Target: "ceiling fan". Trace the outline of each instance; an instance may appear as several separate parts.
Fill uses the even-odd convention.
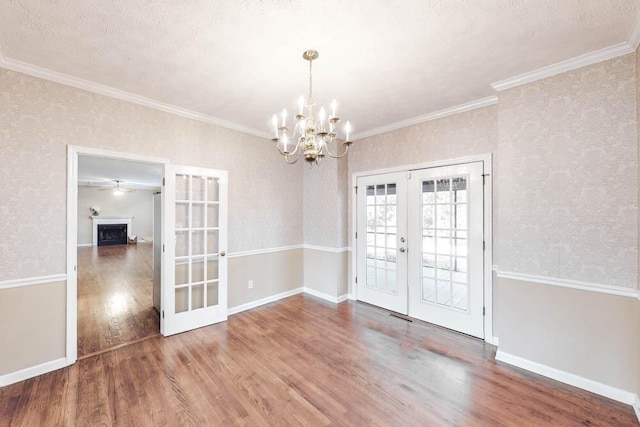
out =
[[[126,192],[132,192],[136,190],[132,189],[124,188],[120,185],[122,181],[118,180],[112,180],[115,182],[115,186],[111,188],[103,188],[98,190],[101,191],[113,191],[114,196],[115,195],[121,195],[125,193]]]

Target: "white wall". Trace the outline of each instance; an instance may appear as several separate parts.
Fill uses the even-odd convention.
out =
[[[132,217],[132,234],[147,241],[153,241],[153,190],[138,190],[120,195],[114,195],[112,191],[99,191],[98,187],[78,186],[78,245],[92,244],[92,230],[93,224],[90,217],[91,213],[89,207],[94,206],[100,206],[100,217],[113,216],[121,216]]]

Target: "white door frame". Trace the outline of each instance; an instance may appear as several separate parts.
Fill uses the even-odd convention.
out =
[[[351,258],[351,299],[357,300],[357,287],[355,282],[357,274],[357,243],[355,239],[355,232],[357,225],[357,198],[356,194],[357,180],[360,177],[389,173],[432,168],[475,162],[482,162],[485,180],[483,200],[484,206],[484,239],[485,243],[484,260],[484,305],[485,309],[484,326],[484,341],[497,345],[497,339],[493,335],[493,283],[492,218],[492,153],[485,154],[402,166],[353,173],[351,179],[352,188],[351,197],[352,212],[351,217],[351,230],[349,238],[350,247],[353,248]]]
[[[66,243],[67,247],[66,262],[67,279],[66,284],[66,364],[71,365],[77,361],[77,322],[78,318],[77,307],[77,234],[78,220],[77,216],[78,202],[78,157],[82,155],[157,164],[165,165],[169,163],[168,159],[133,154],[117,152],[100,149],[68,145],[67,156],[67,236]],[[165,286],[163,279],[161,287]]]

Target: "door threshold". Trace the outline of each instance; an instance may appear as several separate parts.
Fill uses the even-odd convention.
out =
[[[99,355],[109,352],[117,350],[125,347],[143,342],[157,337],[161,335],[159,332],[158,333],[136,340],[130,342],[117,345],[116,346],[101,350],[85,355],[78,357],[78,361]]]
[[[392,312],[391,311],[390,316],[398,318],[406,321],[412,323],[414,322],[414,320],[408,316],[400,313]]]

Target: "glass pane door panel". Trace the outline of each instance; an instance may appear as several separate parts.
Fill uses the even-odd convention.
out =
[[[422,239],[422,300],[428,302],[458,310],[467,311],[469,303],[468,289],[468,279],[466,271],[468,247],[467,235],[468,223],[467,182],[467,176],[454,177],[423,181],[422,188],[421,209]]]
[[[218,282],[209,282],[208,281],[206,290],[207,296],[207,307],[218,305],[219,297],[218,287]]]
[[[191,306],[191,310],[199,309],[204,307],[204,284],[194,285],[192,287]]]
[[[396,269],[397,247],[397,217],[396,194],[396,183],[369,185],[366,188],[367,236],[366,234],[367,244],[366,251],[367,255],[366,264],[367,265],[365,282],[366,286],[394,294],[398,292]]]
[[[180,313],[185,312],[189,310],[189,286],[177,288],[175,290],[175,312]]]
[[[188,211],[189,207],[188,203],[177,203],[176,208],[175,225],[177,229],[189,228],[190,224],[189,219],[189,213]]]
[[[207,227],[211,228],[214,227],[218,227],[219,225],[219,205],[217,204],[208,204],[207,209]]]
[[[216,178],[208,178],[207,183],[207,200],[211,202],[212,201],[219,201],[219,180]]]
[[[176,175],[176,179],[175,183],[176,189],[175,199],[178,201],[183,200],[189,200],[189,175]]]
[[[204,254],[204,231],[192,231],[191,234],[192,243],[191,246],[191,255],[195,256]]]
[[[219,251],[219,231],[217,230],[208,230],[207,233],[207,254],[217,254]]]
[[[186,231],[176,231],[176,241],[175,256],[180,257],[187,256],[189,249],[189,233]]]
[[[191,273],[192,271],[191,278],[191,283],[202,282],[205,280],[204,275],[204,259],[194,259],[192,262]]]
[[[209,259],[207,262],[207,280],[213,280],[218,279],[219,275],[218,268],[218,260],[217,258],[215,259]]]
[[[178,261],[175,266],[175,284],[178,285],[187,284],[189,281],[189,276],[188,263],[184,262]]]
[[[205,228],[205,210],[204,205],[200,204],[193,204],[192,209],[192,228]]]
[[[191,200],[198,201],[205,201],[205,177],[193,176],[192,179],[192,187]]]

